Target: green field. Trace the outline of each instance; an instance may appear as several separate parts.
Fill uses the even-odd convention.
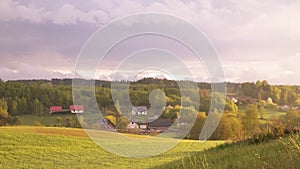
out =
[[[285,113],[287,112],[275,109],[266,109],[264,113],[263,114],[263,119],[259,119],[260,123],[264,124],[265,123],[266,123],[271,120],[276,119],[287,114]],[[239,106],[239,111],[243,112],[244,110],[245,112],[246,106],[244,105],[239,105],[238,108]]]
[[[171,150],[160,155],[148,158],[131,158],[121,157],[103,150],[96,145],[86,134],[82,129],[43,127],[0,127],[0,168],[68,168],[112,168],[116,169],[121,168],[182,168],[186,169],[195,168],[215,169],[232,168],[268,168],[272,169],[283,168],[300,169],[300,137],[297,135],[258,144],[248,143],[223,144],[223,141],[209,141],[201,144],[197,141],[188,140],[184,140]],[[137,137],[150,137],[148,136],[128,135],[128,136]],[[103,136],[109,133],[103,131]]]
[[[65,126],[66,124],[66,119],[65,121],[66,116],[68,116],[72,117],[73,120],[77,119],[77,118],[76,114],[62,114],[50,115],[51,114],[42,116],[34,115],[21,115],[19,116],[21,124],[22,125],[30,126],[34,124],[35,121],[37,121],[41,123],[42,125],[47,126],[54,125],[58,125],[58,123],[57,118],[60,117],[61,119],[61,125]]]
[[[179,160],[185,157],[223,143],[223,141],[209,141],[205,143],[199,143],[199,141],[184,140],[171,150],[158,156],[147,158],[127,158],[118,156],[105,151],[100,148],[92,141],[86,135],[83,130],[79,129],[45,127],[0,127],[0,162],[0,168],[156,168],[165,164],[174,161]]]
[[[277,118],[281,116],[286,115],[286,112],[282,111],[274,110],[266,110],[266,112],[264,114],[264,118],[267,119]]]
[[[265,119],[260,119],[260,123],[265,123],[273,119],[277,119],[282,116],[286,115],[286,112],[282,111],[274,110],[266,110],[264,114],[263,113],[263,118]]]
[[[209,151],[200,152],[196,155],[192,155],[188,157],[186,157],[182,160],[174,161],[170,164],[171,163],[158,167],[162,169],[165,168],[184,168],[188,169],[195,168],[202,168],[209,169],[207,168],[218,169],[283,169],[300,169],[300,138],[299,134],[297,135],[292,135],[286,138],[271,141],[266,143],[255,144],[245,143],[237,144],[222,145],[216,148],[208,150]]]

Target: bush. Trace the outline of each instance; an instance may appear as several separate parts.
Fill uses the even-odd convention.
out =
[[[43,126],[39,121],[35,121],[33,124],[33,126]]]
[[[157,136],[159,133],[155,130],[149,134],[152,136]]]

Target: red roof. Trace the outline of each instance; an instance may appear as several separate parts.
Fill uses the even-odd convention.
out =
[[[70,110],[84,110],[84,106],[82,105],[71,105],[69,106]]]
[[[50,106],[50,111],[62,111],[62,106]]]

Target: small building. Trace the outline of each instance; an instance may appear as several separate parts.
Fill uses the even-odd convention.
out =
[[[84,106],[82,105],[70,105],[69,108],[71,112],[72,113],[76,113],[74,114],[80,113],[84,113]]]
[[[145,122],[139,122],[131,121],[127,126],[128,129],[137,129],[148,130],[149,128],[148,129],[149,123]]]
[[[50,109],[49,113],[52,114],[59,114],[70,113],[70,110],[68,109],[63,109],[62,106],[50,106],[50,107],[49,111]]]
[[[150,131],[155,131],[160,133],[165,131],[169,129],[168,128],[172,126],[173,123],[172,122],[170,119],[156,119],[156,120],[149,122],[139,122],[131,121],[127,126],[128,129],[139,129],[140,131],[140,133],[150,133]]]
[[[172,122],[170,119],[157,119],[155,120],[150,122],[148,127],[152,130],[154,130],[158,132],[162,132],[166,131],[169,127],[171,127],[173,123]]]
[[[103,118],[99,120],[100,129],[106,131],[111,131],[109,132],[115,131],[115,126],[110,120],[106,119],[103,119]]]
[[[169,105],[165,107],[164,106],[164,110],[169,110],[175,108],[173,106]]]
[[[50,114],[58,112],[62,112],[62,106],[50,106]]]
[[[227,97],[231,98],[230,99],[236,103],[242,104],[245,103],[254,103],[258,101],[257,99],[250,96],[240,95],[232,95]]]
[[[127,130],[128,128],[130,132],[131,130],[132,132],[133,128],[136,133],[137,134],[150,134],[149,123],[145,122],[139,122],[131,121],[127,126]]]
[[[148,110],[146,106],[136,106],[132,108],[132,113],[131,111],[132,115],[147,115],[148,111]]]
[[[269,104],[273,104],[273,101],[271,97],[268,97],[267,102]]]
[[[132,121],[127,125],[128,130],[129,129],[138,129],[139,127],[139,126],[136,122]]]
[[[281,106],[281,109],[284,111],[288,111],[290,108],[290,106],[288,105],[285,105]]]
[[[237,103],[239,101],[236,97],[235,99],[233,96],[231,100],[235,103]]]

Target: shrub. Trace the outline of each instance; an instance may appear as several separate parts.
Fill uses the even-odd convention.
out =
[[[43,126],[39,121],[35,121],[33,124],[33,126]]]

